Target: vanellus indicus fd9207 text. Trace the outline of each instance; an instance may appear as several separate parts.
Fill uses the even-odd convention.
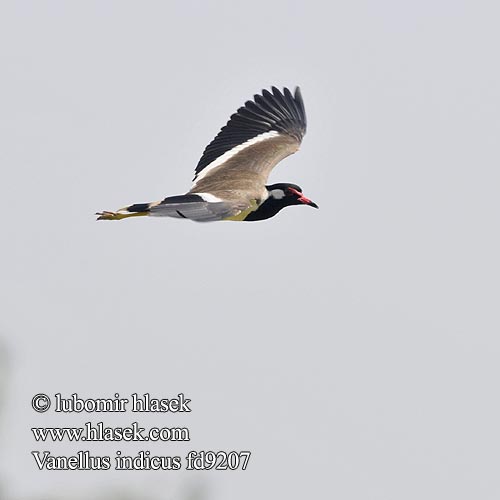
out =
[[[137,216],[152,216],[181,218],[201,222],[224,220],[255,221],[267,219],[275,215],[287,205],[307,205],[318,208],[316,204],[304,196],[300,187],[294,184],[284,183],[266,185],[270,172],[280,161],[298,150],[306,130],[306,116],[300,89],[296,88],[294,95],[285,87],[283,92],[272,86],[272,93],[264,89],[261,95],[255,95],[253,101],[249,101],[234,114],[211,143],[206,148],[196,168],[193,186],[187,194],[167,197],[163,201],[130,205],[115,212],[105,211],[97,213],[99,220],[117,220]]]

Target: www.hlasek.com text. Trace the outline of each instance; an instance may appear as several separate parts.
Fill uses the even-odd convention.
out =
[[[86,422],[83,427],[74,427],[70,428],[62,427],[39,427],[31,429],[34,437],[37,442],[43,442],[50,441],[54,442],[69,441],[103,442],[112,441],[190,441],[190,436],[189,429],[185,427],[153,427],[148,430],[139,426],[138,422],[133,422],[130,426],[124,427],[113,427],[105,426],[103,422],[99,422],[95,425],[90,422]]]

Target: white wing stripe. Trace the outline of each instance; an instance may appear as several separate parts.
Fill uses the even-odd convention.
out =
[[[224,200],[213,195],[209,193],[205,193],[199,192],[201,193],[193,193],[191,194],[196,194],[201,197],[202,197],[204,201],[211,203],[223,202]]]
[[[194,180],[193,187],[196,186],[196,183],[207,175],[211,171],[230,159],[243,150],[253,145],[277,136],[280,134],[276,131],[270,131],[259,135],[233,148],[225,153],[201,170]]]

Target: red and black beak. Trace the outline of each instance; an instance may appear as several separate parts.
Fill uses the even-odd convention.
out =
[[[302,196],[298,198],[298,201],[302,203],[310,206],[314,208],[318,209],[319,207],[316,203],[309,199],[303,196]]]

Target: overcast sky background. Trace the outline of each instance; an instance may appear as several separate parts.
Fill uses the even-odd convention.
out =
[[[500,6],[495,1],[396,1],[292,2],[255,0],[251,2],[4,1],[0,3],[0,146],[1,184],[0,340],[6,356],[1,365],[0,495],[2,499],[95,498],[104,491],[138,492],[139,498],[228,500],[330,498],[365,500],[500,498],[499,310],[500,280],[499,196],[500,72],[498,62]],[[182,220],[140,219],[95,223],[93,212],[186,192],[201,152],[235,110],[255,93],[270,86],[302,86],[309,126],[301,151],[278,166],[270,181],[298,183],[321,210],[293,206],[267,222],[197,224]],[[251,450],[253,454],[246,472],[39,472],[30,453],[35,448],[65,455],[88,449],[95,455],[148,449],[159,455],[181,455],[190,450]],[[147,392],[162,398],[183,392],[193,401],[190,415],[38,415],[29,406],[36,392],[101,397]],[[186,425],[191,429],[191,444],[35,444],[29,427],[79,425],[88,421],[125,426],[137,419],[144,426]]]

